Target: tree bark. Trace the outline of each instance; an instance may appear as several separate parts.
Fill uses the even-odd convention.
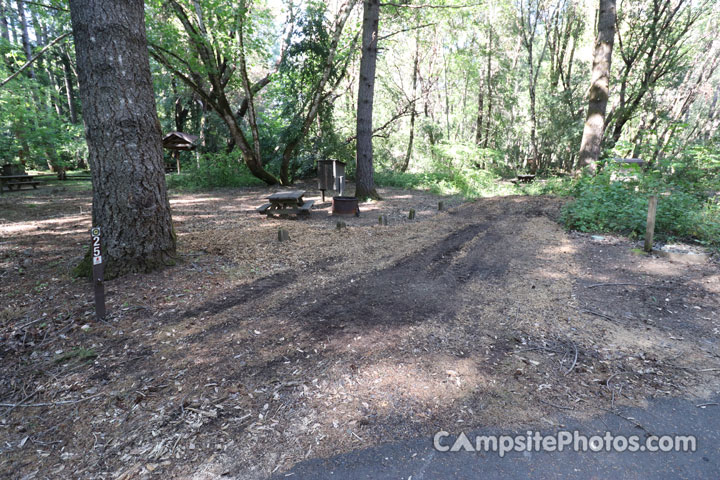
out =
[[[578,161],[578,170],[587,167],[593,171],[600,155],[605,124],[605,117],[609,94],[609,81],[612,51],[614,42],[616,18],[616,0],[600,0],[600,8],[598,24],[598,35],[595,45],[588,107]]]
[[[32,47],[30,43],[28,29],[27,20],[25,12],[24,3],[22,0],[16,0],[16,3],[18,11],[18,16],[20,23],[21,31],[21,35],[23,50],[26,55],[26,60],[30,60],[32,57]],[[32,65],[29,70],[29,76],[34,79],[35,75],[34,67]]]
[[[486,85],[487,87],[488,104],[487,117],[485,121],[486,126],[485,129],[485,136],[483,144],[483,148],[488,148],[490,134],[492,115],[492,71],[492,35],[493,33],[490,22],[488,22],[488,40],[487,63]]]
[[[358,94],[356,130],[357,134],[356,173],[356,191],[355,196],[360,199],[379,198],[374,182],[372,136],[372,123],[377,51],[379,16],[379,0],[364,0],[362,43],[362,51],[360,64]]]
[[[8,23],[11,42],[14,45],[18,43],[18,38],[16,28],[16,19],[12,16],[11,12],[12,12],[11,0],[7,0],[8,10]]]
[[[529,88],[530,104],[531,128],[531,146],[532,152],[529,161],[529,168],[531,173],[535,174],[539,167],[539,154],[537,136],[537,124],[536,101],[536,84],[531,80],[530,90]]]
[[[68,55],[64,48],[61,54],[61,63],[62,63],[66,97],[71,124],[78,124],[78,119],[75,103],[75,95],[69,56]]]
[[[417,84],[419,64],[420,36],[419,29],[416,32],[416,46],[413,64],[412,89],[412,104],[410,116],[410,127],[408,145],[403,164],[400,170],[404,173],[408,168],[412,156],[415,130],[415,122],[417,113],[415,104],[416,100]]]
[[[534,174],[539,169],[539,154],[537,134],[537,125],[536,96],[538,80],[539,75],[547,49],[549,42],[549,32],[547,23],[545,26],[545,40],[536,66],[534,58],[534,43],[541,14],[540,9],[541,5],[539,0],[536,0],[533,4],[528,1],[526,13],[524,1],[520,3],[521,15],[521,27],[522,43],[526,48],[528,55],[528,60],[529,74],[528,79],[530,103],[531,137],[531,156],[528,161],[529,171]]]
[[[148,271],[170,262],[176,245],[165,181],[160,126],[157,115],[149,64],[144,16],[144,2],[140,0],[115,1],[111,0],[69,0],[87,142],[93,179],[93,224],[101,228],[107,279],[129,272]],[[87,273],[82,263],[75,273]]]
[[[250,127],[253,144],[253,153],[256,159],[261,159],[261,148],[257,121],[257,117],[251,84],[249,78],[246,64],[244,40],[243,27],[245,22],[239,21],[237,36],[238,38],[238,60],[241,79],[245,96],[248,103],[248,111],[247,120]],[[245,0],[241,0],[240,4],[243,11],[246,10]],[[197,3],[195,3],[196,11],[200,11]],[[204,31],[204,27],[201,23],[201,30]],[[281,182],[285,183],[283,179],[281,174]]]
[[[478,109],[476,117],[476,133],[475,142],[479,147],[482,143],[483,123],[484,103],[484,99],[483,86],[481,81],[478,86]]]
[[[5,0],[0,0],[0,37],[9,43],[10,42],[9,29],[7,17],[8,13],[5,4]]]

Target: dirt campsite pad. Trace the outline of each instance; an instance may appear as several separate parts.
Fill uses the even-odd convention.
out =
[[[92,290],[86,281],[70,279],[68,271],[88,247],[89,203],[87,193],[37,193],[0,199],[0,333],[2,362],[0,393],[0,476],[19,478],[171,478],[265,478],[307,458],[322,457],[395,440],[477,427],[555,426],[560,415],[593,416],[660,396],[705,397],[719,391],[720,273],[715,263],[685,264],[634,252],[635,243],[619,237],[595,237],[565,232],[557,222],[563,200],[545,197],[491,197],[467,204],[422,193],[384,188],[382,202],[361,205],[361,218],[343,218],[348,227],[339,229],[315,190],[305,196],[317,202],[308,220],[267,219],[253,211],[270,192],[262,188],[174,196],[172,200],[181,260],[176,266],[146,275],[132,275],[107,283],[109,317],[102,323],[93,319]],[[287,228],[291,240],[278,243],[277,228]],[[378,225],[378,215],[389,215],[389,226]],[[406,219],[410,207],[418,211],[415,221]],[[445,200],[446,211],[437,211],[437,200]]]

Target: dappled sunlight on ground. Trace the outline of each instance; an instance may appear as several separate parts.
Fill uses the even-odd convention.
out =
[[[33,469],[49,472],[61,464],[71,472],[86,470],[89,476],[141,476],[149,463],[163,476],[231,472],[245,479],[259,478],[309,457],[325,456],[386,441],[476,427],[557,424],[560,413],[585,417],[618,405],[639,405],[649,396],[703,394],[716,387],[718,362],[720,278],[714,265],[679,266],[665,259],[634,256],[630,240],[619,238],[598,247],[589,236],[565,232],[557,222],[561,200],[525,197],[494,198],[463,205],[444,197],[448,211],[437,212],[438,198],[429,194],[383,189],[384,200],[361,208],[361,217],[331,217],[329,200],[305,220],[269,219],[254,212],[271,190],[259,188],[173,196],[179,253],[179,265],[145,275],[131,275],[107,283],[109,315],[105,321],[93,320],[91,286],[68,276],[71,266],[85,251],[89,215],[76,214],[88,198],[71,198],[54,213],[43,206],[31,219],[9,221],[0,226],[0,281],[14,288],[2,290],[3,397],[16,403],[35,390],[34,402],[88,399],[82,403],[39,408],[31,425],[19,408],[7,415],[6,460],[0,471],[25,474],[29,451],[16,448],[26,435],[36,440],[47,456],[33,456]],[[19,207],[2,215],[15,219],[36,208]],[[277,229],[288,229],[290,241],[277,242]],[[389,226],[378,226],[379,214],[389,215]],[[411,207],[419,214],[413,222],[406,217]],[[311,184],[306,198],[320,198]],[[336,229],[338,219],[346,222],[346,229]],[[83,351],[90,360],[75,359]]]
[[[56,230],[66,228],[74,228],[80,226],[77,224],[89,224],[89,217],[84,215],[79,215],[75,216],[66,216],[60,219],[55,219],[41,220],[29,222],[8,224],[0,225],[0,233],[8,235],[33,232],[33,234],[38,233],[47,234],[47,232],[37,232],[38,230],[47,229]],[[79,230],[73,230],[75,233]]]
[[[170,199],[171,206],[180,205],[203,205],[209,202],[225,202],[228,200],[226,198],[212,197],[206,197],[202,196],[198,198],[194,196],[180,196],[180,197],[173,195]]]

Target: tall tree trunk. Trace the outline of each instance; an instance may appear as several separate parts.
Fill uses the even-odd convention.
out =
[[[77,124],[78,122],[77,112],[75,104],[75,95],[69,56],[68,56],[66,51],[62,50],[61,57],[61,61],[62,65],[66,96],[71,124]]]
[[[362,50],[359,77],[356,131],[357,135],[356,180],[356,197],[361,199],[374,198],[379,198],[374,182],[372,136],[372,122],[377,51],[379,15],[379,0],[364,0],[362,43]]]
[[[482,142],[483,124],[484,102],[484,95],[482,82],[479,83],[478,90],[478,109],[476,119],[476,135],[475,142],[479,147]]]
[[[31,23],[36,40],[36,46],[39,48],[47,44],[47,40],[45,34],[45,30],[43,26],[39,21],[35,13],[32,9],[29,9]],[[40,57],[37,62],[39,64],[44,60]]]
[[[605,115],[609,96],[609,81],[612,51],[614,42],[616,17],[616,0],[600,0],[600,8],[598,24],[598,34],[595,46],[594,53],[588,108],[578,160],[578,169],[587,167],[594,171],[601,152],[601,147],[604,128]]]
[[[328,95],[338,87],[340,79],[334,83],[330,81],[331,74],[335,68],[335,60],[342,32],[355,4],[355,0],[345,0],[341,5],[336,16],[328,50],[321,76],[311,97],[302,125],[296,135],[290,138],[283,149],[280,180],[283,185],[288,185],[292,183],[289,167],[296,150],[308,134],[313,123]],[[340,78],[345,74],[347,65],[340,70]],[[375,37],[377,37],[377,19],[376,21]],[[374,80],[374,60],[373,62],[373,82]],[[377,43],[377,38],[375,38],[375,46]],[[379,2],[377,6],[379,13]],[[376,18],[380,17],[378,12]]]
[[[196,164],[197,168],[200,169],[200,149],[204,150],[206,146],[206,136],[207,114],[207,108],[205,104],[202,100],[199,100],[200,108],[199,135],[199,148],[195,148]]]
[[[56,113],[60,116],[60,112],[50,89],[46,89],[49,94],[47,98],[40,96],[43,92],[41,83],[33,82],[30,87],[33,100],[38,111],[45,111],[50,115],[51,109],[55,108]],[[59,179],[64,180],[66,175],[65,168],[59,160],[57,155],[57,151],[47,138],[43,137],[40,145],[44,151],[46,163],[50,171],[57,174]],[[24,2],[19,1],[17,2],[19,14],[21,20],[23,48],[29,60],[32,55],[32,46],[29,41],[29,33],[30,27],[27,22],[27,18],[24,6]],[[42,28],[33,11],[29,8],[31,23],[37,47],[42,48],[45,44],[45,37]],[[40,57],[35,63],[40,71],[45,70],[48,75],[48,79],[51,85],[55,88],[55,79],[49,63],[46,68],[44,57]],[[32,69],[28,72],[32,78],[35,78],[34,64]],[[35,121],[36,122],[35,129],[39,127],[36,116]]]
[[[416,31],[416,46],[413,64],[412,89],[412,105],[410,115],[410,122],[408,146],[406,152],[403,164],[401,168],[401,172],[405,172],[408,168],[412,156],[415,130],[415,122],[417,113],[416,110],[416,99],[419,62],[420,39],[419,28]]]
[[[176,243],[165,180],[160,126],[157,115],[148,56],[143,0],[70,0],[70,10],[75,44],[84,121],[93,181],[93,225],[101,227],[107,278],[135,271],[148,271],[168,263],[175,252]],[[81,267],[90,264],[89,255]],[[77,273],[88,273],[78,267]]]
[[[528,3],[526,13],[524,1],[520,3],[522,28],[521,27],[522,42],[528,53],[529,79],[528,77],[530,104],[531,136],[531,157],[528,162],[531,173],[535,173],[539,167],[539,154],[537,132],[537,113],[536,109],[538,77],[550,42],[550,26],[544,21],[545,37],[543,47],[537,59],[537,65],[534,61],[534,43],[538,29],[538,24],[542,16],[540,11],[541,5],[540,1],[536,0],[534,4],[534,11],[532,4]]]
[[[536,23],[532,28],[531,34],[528,38],[523,28],[524,41],[528,54],[529,78],[530,119],[531,121],[531,133],[530,137],[531,145],[531,156],[527,163],[531,173],[535,173],[538,168],[537,124],[536,107],[536,81],[537,77],[534,62],[534,46],[533,44],[535,35]],[[528,28],[530,28],[530,20],[528,20]]]
[[[486,126],[485,129],[485,136],[483,144],[483,148],[487,148],[489,143],[492,113],[492,70],[492,35],[493,31],[488,21],[488,40],[487,63],[486,86],[487,86],[488,106],[487,117],[485,121]]]
[[[250,127],[253,142],[252,151],[254,155],[258,160],[262,158],[257,118],[251,85],[246,64],[245,53],[243,27],[244,22],[240,21],[238,27],[237,38],[238,36],[238,61],[241,79],[245,97],[248,102],[248,108],[247,121]],[[283,170],[281,174],[281,181],[287,179],[287,171]],[[241,0],[240,4],[242,9],[246,10],[245,0]],[[196,12],[200,9],[195,2]],[[203,32],[205,27],[200,23]],[[284,162],[282,168],[285,168]]]
[[[7,18],[9,7],[9,3],[7,8],[5,5],[5,0],[0,0],[0,38],[4,39],[5,41],[10,42],[9,30],[8,21],[8,16]]]
[[[16,0],[17,7],[21,30],[21,34],[23,49],[26,55],[26,59],[29,60],[32,56],[32,47],[30,43],[28,29],[27,20],[25,12],[24,3],[22,0]],[[35,78],[35,73],[34,66],[30,66],[29,71],[29,75],[31,78]]]
[[[184,107],[180,96],[177,89],[177,83],[175,78],[173,78],[171,84],[173,93],[176,98],[174,105],[174,112],[175,130],[179,132],[184,132],[186,123],[190,110]],[[175,160],[177,173],[181,174],[181,167],[180,150],[173,150],[173,156]]]
[[[530,86],[530,92],[529,90],[530,100],[531,128],[531,157],[529,161],[529,168],[531,173],[536,173],[539,166],[539,156],[537,136],[537,124],[536,101],[536,86],[533,81]]]
[[[449,93],[448,76],[449,64],[443,48],[443,77],[444,79],[443,84],[444,88],[443,88],[445,108],[446,137],[449,142],[450,140],[450,119],[449,119],[451,107],[450,108]]]
[[[16,20],[14,17],[12,10],[12,0],[6,0],[7,9],[6,9],[8,17],[7,18],[11,42],[12,45],[16,45],[18,42],[18,38],[16,28]]]

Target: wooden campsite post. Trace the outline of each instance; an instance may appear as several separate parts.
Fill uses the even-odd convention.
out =
[[[102,319],[106,316],[105,295],[103,279],[104,271],[104,267],[101,249],[100,227],[95,227],[91,229],[92,247],[93,267],[92,267],[96,314],[98,319]]]
[[[644,247],[645,252],[651,252],[653,247],[653,240],[655,225],[656,214],[658,198],[657,195],[651,195],[649,198],[648,214],[647,219],[645,240]]]

